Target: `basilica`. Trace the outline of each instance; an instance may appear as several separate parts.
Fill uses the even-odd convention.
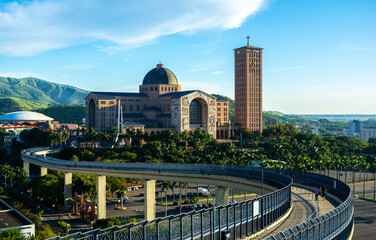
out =
[[[183,91],[174,73],[162,64],[157,64],[157,66],[148,72],[145,76],[142,83],[139,87],[139,92],[92,92],[85,98],[86,110],[86,124],[88,128],[94,128],[101,131],[115,127],[119,127],[124,131],[131,129],[140,129],[143,131],[155,131],[173,130],[179,133],[186,131],[193,131],[198,128],[217,137],[217,127],[228,123],[229,119],[228,112],[229,103],[227,99],[219,95],[209,94],[199,90],[191,90]]]

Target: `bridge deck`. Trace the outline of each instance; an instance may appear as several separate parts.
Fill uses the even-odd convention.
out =
[[[292,190],[293,209],[289,217],[283,221],[279,224],[265,232],[255,237],[254,239],[265,239],[268,237],[301,223],[306,219],[312,214],[316,207],[316,202],[313,200],[314,196],[312,192],[306,190],[301,188],[293,187]],[[320,196],[319,199],[319,216],[335,208],[339,203],[332,199],[327,197],[324,201]]]

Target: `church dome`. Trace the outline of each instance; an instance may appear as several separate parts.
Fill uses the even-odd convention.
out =
[[[143,85],[152,84],[167,84],[178,85],[178,82],[176,77],[174,73],[170,70],[166,68],[165,68],[163,64],[157,64],[157,67],[149,71],[146,75],[143,80]]]

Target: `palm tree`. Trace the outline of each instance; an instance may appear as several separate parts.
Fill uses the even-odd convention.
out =
[[[160,185],[163,191],[165,191],[165,216],[167,216],[167,191],[171,189],[171,182],[164,181],[160,183]]]
[[[125,185],[122,185],[122,186],[119,190],[121,205],[121,209],[123,209],[123,202],[124,202],[123,198],[126,196],[127,188]]]
[[[4,185],[6,188],[6,185],[7,179],[11,177],[12,176],[13,168],[9,165],[1,165],[0,174],[1,172],[1,174],[4,178]]]
[[[25,184],[27,182],[28,178],[29,178],[27,174],[24,170],[23,168],[19,167],[17,167],[15,173],[16,171],[16,178],[18,182],[19,186],[21,190],[22,193],[23,184]]]
[[[180,209],[180,214],[182,210],[182,188],[188,184],[189,183],[185,183],[179,182],[178,184],[180,193],[179,195]]]
[[[171,186],[173,194],[173,202],[175,202],[175,190],[176,182],[171,182]]]
[[[66,142],[69,138],[69,134],[67,130],[65,130],[61,132],[61,139],[64,143],[65,146],[66,144]]]

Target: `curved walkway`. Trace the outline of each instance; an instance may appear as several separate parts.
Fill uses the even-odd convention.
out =
[[[314,196],[313,192],[307,190],[302,188],[296,187],[292,187],[292,193],[293,209],[289,217],[277,225],[262,234],[259,235],[252,239],[265,239],[268,237],[304,222],[306,219],[312,215],[317,205],[316,201],[313,200]],[[318,215],[321,215],[333,209],[339,205],[337,201],[327,196],[327,198],[323,199],[319,196],[319,210]]]

